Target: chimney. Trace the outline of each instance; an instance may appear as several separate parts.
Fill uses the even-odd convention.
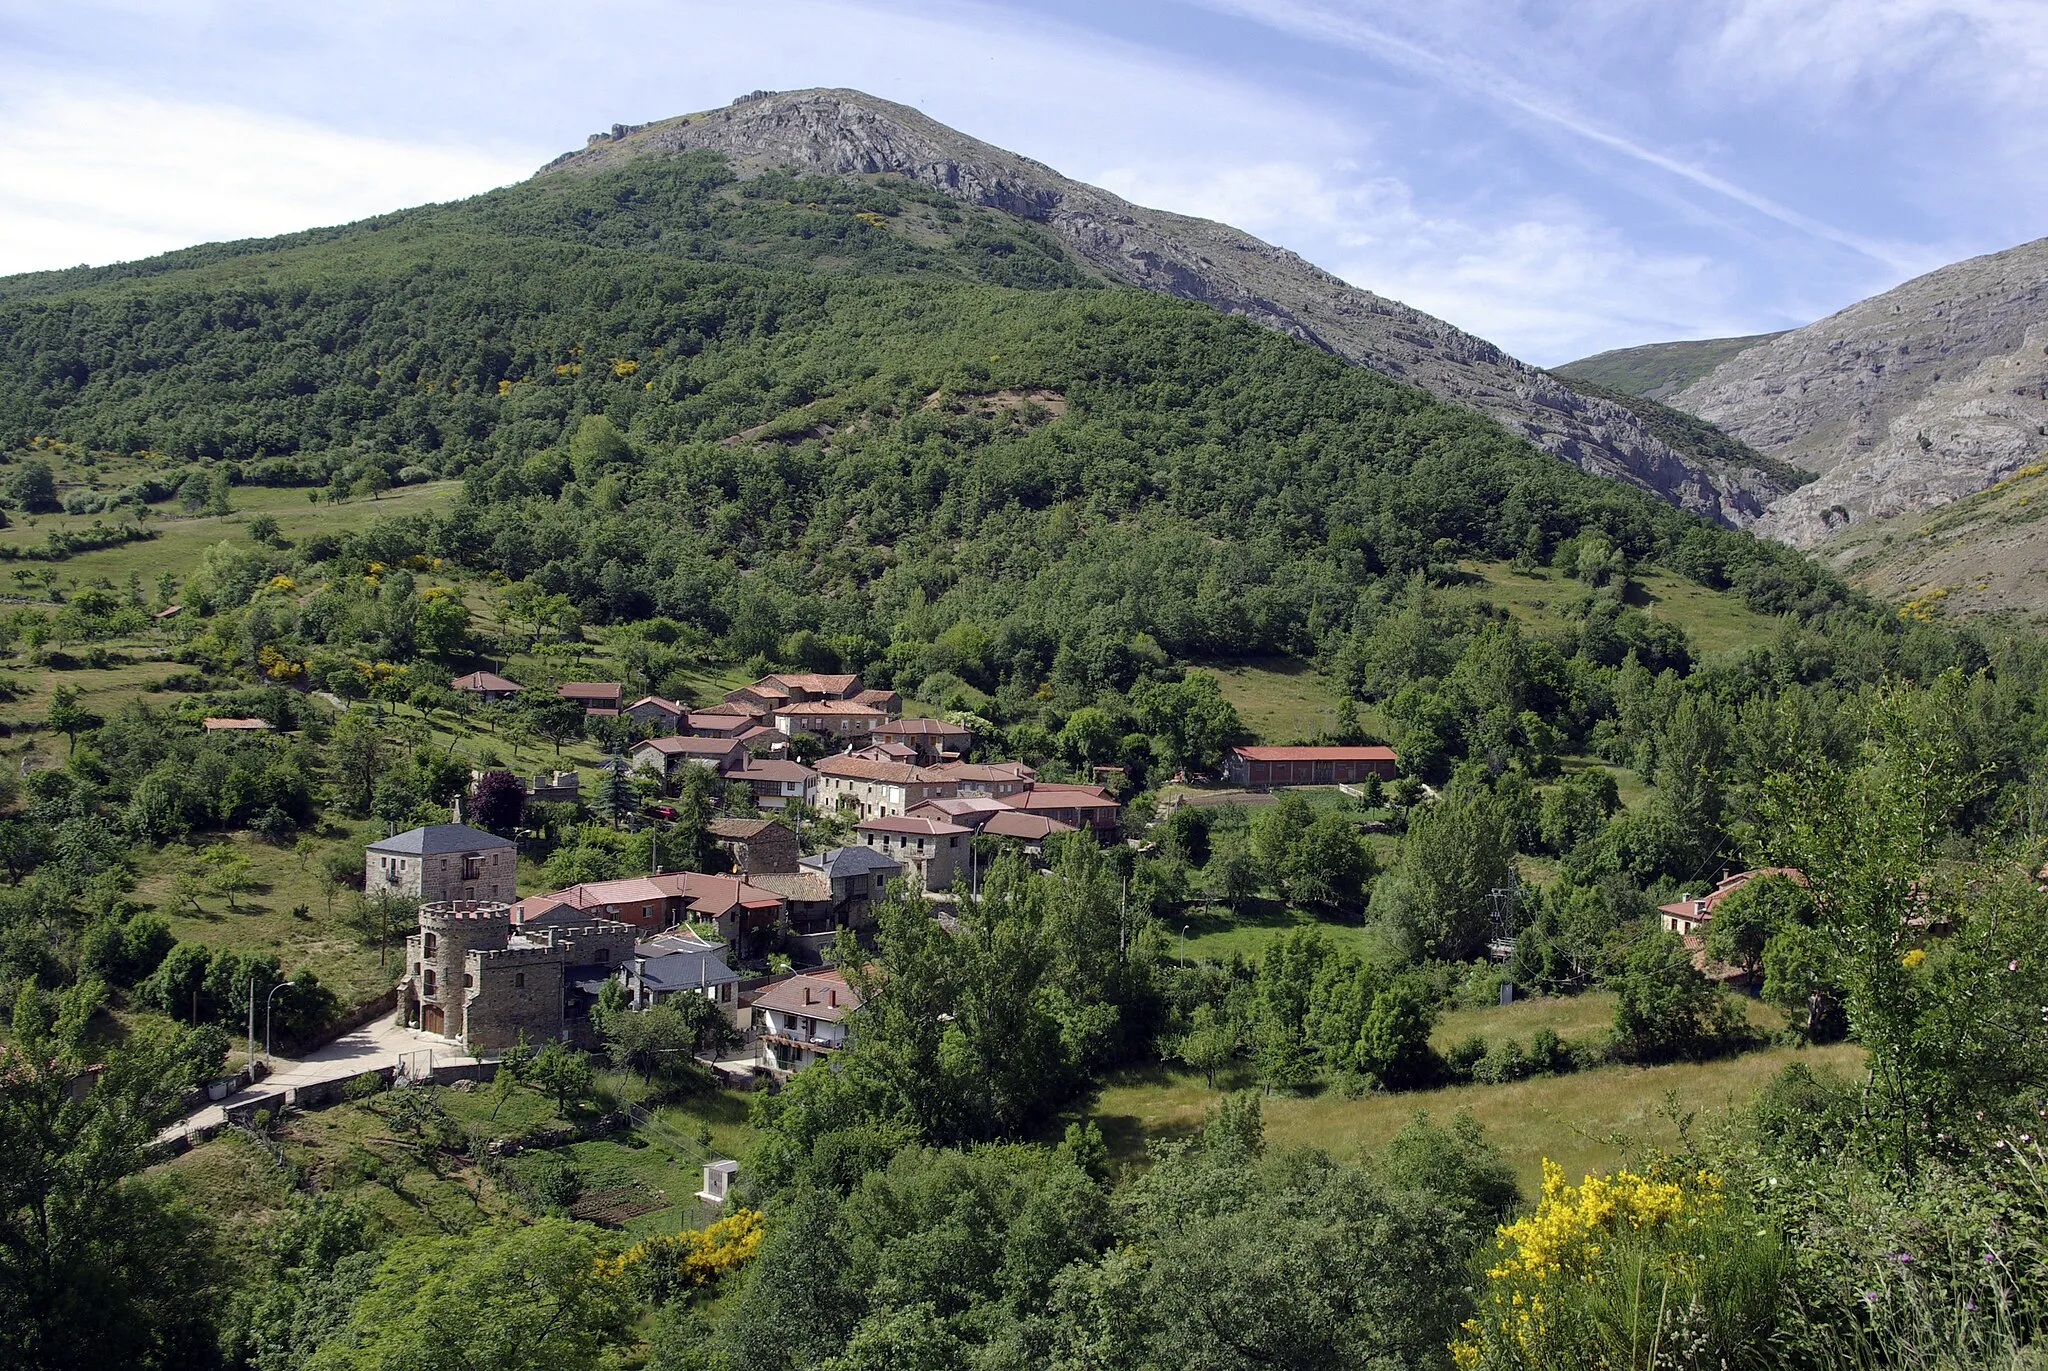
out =
[[[814,989],[807,985],[804,992],[804,1003],[808,1006],[813,1003]]]
[[[837,1007],[838,1003],[836,989],[828,989],[828,1003],[830,1007]]]

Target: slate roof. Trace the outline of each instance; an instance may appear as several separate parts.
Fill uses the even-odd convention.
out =
[[[646,987],[658,993],[735,983],[741,978],[725,963],[723,947],[696,951],[674,951],[650,957],[640,964],[640,975]]]
[[[874,850],[863,846],[848,846],[801,858],[803,865],[823,872],[833,880],[885,872],[900,872],[903,865]]]
[[[463,824],[447,823],[420,827],[368,844],[365,850],[408,855],[441,855],[515,846],[510,840]]]

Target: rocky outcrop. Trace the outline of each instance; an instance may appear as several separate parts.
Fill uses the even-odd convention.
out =
[[[1482,413],[1584,470],[1635,484],[1693,512],[1734,525],[1749,524],[1782,489],[1770,472],[1688,460],[1648,432],[1628,408],[1575,391],[1481,339],[1393,300],[1355,288],[1289,252],[1227,226],[1141,207],[934,122],[912,109],[849,90],[815,90],[790,93],[755,93],[724,109],[650,124],[556,159],[543,174],[578,174],[613,166],[628,158],[697,149],[722,152],[743,176],[782,166],[828,175],[900,174],[964,201],[995,208],[1048,227],[1074,255],[1110,280],[1202,302],[1299,337],[1353,362]]]
[[[1851,525],[1931,508],[1977,492],[2048,455],[2048,238],[1937,270],[1813,324],[1745,349],[1670,398],[1669,403],[1708,420],[1767,454],[1820,473],[1820,479],[1775,501],[1756,530],[1802,546],[1812,546]]]

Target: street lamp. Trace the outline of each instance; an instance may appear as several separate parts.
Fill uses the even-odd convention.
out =
[[[265,1058],[267,1063],[272,1057],[272,1002],[276,993],[290,985],[291,981],[281,980],[266,994],[264,1010],[265,1022]]]
[[[1181,932],[1179,963],[1183,969],[1185,965],[1185,946],[1188,924],[1184,923]]]

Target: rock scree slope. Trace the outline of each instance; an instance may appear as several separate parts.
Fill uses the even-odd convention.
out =
[[[1580,393],[1492,344],[1411,307],[1352,286],[1287,251],[1223,224],[1141,207],[933,121],[915,110],[848,89],[753,94],[719,110],[613,130],[540,169],[543,176],[595,172],[637,157],[701,149],[723,153],[742,176],[786,166],[804,173],[854,177],[895,173],[966,202],[992,207],[1048,228],[1075,257],[1112,281],[1206,303],[1301,338],[1355,363],[1488,416],[1583,470],[1636,485],[1697,514],[1739,527],[1752,523],[1785,487],[1772,471],[1694,460],[1659,440],[1624,406]]]

